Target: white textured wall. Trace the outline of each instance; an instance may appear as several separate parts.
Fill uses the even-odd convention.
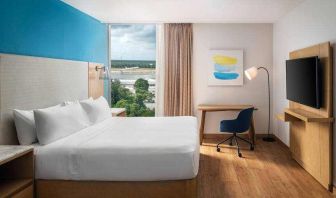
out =
[[[200,114],[197,110],[197,105],[202,103],[217,104],[253,104],[259,109],[255,114],[256,133],[264,133],[267,131],[268,107],[267,82],[267,76],[263,71],[252,81],[248,81],[245,77],[244,82],[244,86],[226,86],[210,87],[207,85],[208,77],[208,68],[209,64],[208,57],[209,49],[240,49],[244,50],[244,69],[253,66],[266,66],[272,75],[272,52],[273,48],[272,41],[273,37],[272,28],[272,24],[194,24],[193,28],[194,32],[193,77],[194,99],[195,113],[199,118]],[[217,133],[219,129],[219,123],[221,119],[234,117],[236,113],[223,113],[218,112],[207,114],[206,121],[205,133]]]
[[[289,52],[295,50],[317,44],[323,42],[329,41],[334,45],[336,41],[336,0],[306,0],[276,23],[274,25],[274,35],[273,64],[273,93],[274,97],[273,104],[273,108],[274,114],[281,113],[284,108],[288,106],[288,102],[286,99],[285,72],[285,60],[289,58]],[[274,133],[285,143],[289,146],[289,129],[287,125],[280,121],[274,120]]]
[[[287,107],[288,103],[286,99],[285,72],[285,60],[289,58],[289,52],[298,49],[317,44],[323,42],[330,41],[334,48],[334,63],[336,63],[335,59],[336,43],[336,0],[307,0],[294,9],[280,20],[274,24],[274,41],[273,60],[274,58],[273,67],[273,81],[274,85],[273,94],[274,95],[273,108],[274,114],[282,112],[283,108]],[[274,126],[273,130],[277,137],[278,137],[289,146],[289,129],[288,124],[282,123],[284,122],[274,120]],[[336,86],[334,81],[334,104],[336,104],[335,90]],[[335,146],[334,147],[334,159],[336,159],[336,155]],[[336,170],[336,164],[334,161],[334,170]],[[336,142],[336,137],[334,134],[334,142]],[[335,69],[334,70],[334,79],[336,74]],[[334,115],[336,115],[335,108],[334,109]],[[334,185],[336,180],[334,175]],[[336,130],[334,125],[334,132]]]

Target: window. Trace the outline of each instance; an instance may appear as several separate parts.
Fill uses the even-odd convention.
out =
[[[155,97],[156,75],[156,25],[150,24],[128,24],[116,25],[112,24],[110,27],[111,35],[110,39],[111,65],[111,103],[112,107],[126,108],[126,112],[127,116],[155,116]]]

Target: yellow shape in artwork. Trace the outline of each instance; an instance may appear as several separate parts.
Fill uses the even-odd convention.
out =
[[[230,65],[234,65],[237,64],[237,58],[226,56],[218,55],[214,55],[213,57],[213,61],[217,64],[222,65],[226,65],[226,66]]]

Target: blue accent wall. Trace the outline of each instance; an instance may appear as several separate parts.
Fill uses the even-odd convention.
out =
[[[58,0],[1,0],[0,7],[0,53],[6,53],[44,57],[96,62],[107,63],[107,50],[108,44],[107,39],[107,26],[101,23],[95,19],[64,3]]]
[[[0,5],[0,53],[24,55],[53,58],[94,62],[108,64],[108,34],[107,25],[102,23],[88,15],[66,4],[59,0],[1,0]]]

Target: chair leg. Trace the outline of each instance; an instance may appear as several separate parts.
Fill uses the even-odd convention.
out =
[[[241,140],[246,142],[246,143],[250,144],[250,150],[254,150],[254,146],[252,142],[249,141],[238,136],[236,136],[237,138]]]
[[[232,136],[224,140],[217,144],[217,147],[219,147],[219,145],[233,138],[235,136]]]
[[[224,140],[219,143],[218,143],[216,147],[217,147],[217,152],[221,151],[220,150],[219,145],[229,140],[232,142],[232,139],[235,137],[233,136],[230,137]]]
[[[234,134],[234,138],[232,139],[234,139],[237,146],[238,154],[239,157],[242,157],[242,154],[240,152],[240,148],[238,143],[236,134]]]

